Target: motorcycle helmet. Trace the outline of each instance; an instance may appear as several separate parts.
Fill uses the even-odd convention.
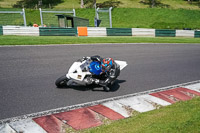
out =
[[[110,70],[114,62],[112,58],[106,58],[102,60],[101,63],[101,68],[103,72],[106,72]]]
[[[94,62],[91,62],[89,66],[89,70],[92,74],[96,75],[100,75],[100,74],[102,71],[100,65],[100,63],[96,61],[92,61]]]

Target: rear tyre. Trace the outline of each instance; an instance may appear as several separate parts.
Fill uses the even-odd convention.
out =
[[[57,87],[58,88],[62,88],[67,86],[67,83],[69,79],[65,76],[67,75],[64,75],[62,76],[56,80],[55,84]]]

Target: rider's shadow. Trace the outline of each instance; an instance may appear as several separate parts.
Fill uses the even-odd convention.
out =
[[[120,87],[120,84],[126,82],[126,80],[116,80],[114,84],[112,86],[111,90],[109,91],[113,92],[117,91]]]
[[[88,86],[86,86],[72,87],[69,88],[80,91],[90,91],[88,90],[97,91],[104,91],[102,86],[92,85]],[[118,90],[119,90],[120,86],[120,84],[126,82],[126,80],[116,80],[114,84],[112,86],[110,90],[110,92],[114,92]]]

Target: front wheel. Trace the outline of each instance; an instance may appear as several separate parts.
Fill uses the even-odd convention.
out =
[[[64,75],[62,76],[56,80],[55,85],[59,88],[63,88],[61,87],[67,86],[67,83],[69,79],[65,76],[67,75]]]

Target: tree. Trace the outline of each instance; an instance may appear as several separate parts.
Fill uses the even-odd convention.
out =
[[[102,3],[97,3],[97,6],[101,8],[106,8],[113,7],[117,7],[121,4],[124,4],[120,1],[112,0],[107,0],[109,1],[105,1]]]
[[[151,1],[152,6],[151,4],[152,8],[155,6],[155,0],[151,0]]]
[[[142,3],[146,5],[150,5],[148,6],[152,8],[156,7],[169,8],[170,6],[166,4],[162,3],[161,4],[161,0],[141,0],[140,3]]]
[[[82,0],[80,1],[81,7],[82,8],[86,7],[84,6],[87,5],[87,7],[91,7],[89,8],[94,7],[95,3],[96,5],[96,0]]]
[[[189,4],[196,5],[199,7],[200,7],[200,0],[184,0],[187,1]]]
[[[97,4],[96,3],[96,0],[93,0],[93,5]]]
[[[50,7],[51,6],[52,7],[58,4],[63,2],[63,0],[20,0],[22,1],[18,1],[15,5],[12,6],[15,8],[20,8],[24,7],[29,8],[33,8],[37,5],[39,4],[37,3],[42,3],[42,7]]]
[[[97,7],[95,6],[103,8],[104,7],[116,7],[120,4],[122,4],[122,2],[121,1],[113,0],[108,0],[101,3],[97,3],[96,0],[82,0],[80,1],[81,7],[81,8],[85,7],[90,8]]]
[[[156,3],[158,3],[158,0],[143,0],[139,2],[145,4],[146,4],[150,6],[151,8],[155,7]]]

